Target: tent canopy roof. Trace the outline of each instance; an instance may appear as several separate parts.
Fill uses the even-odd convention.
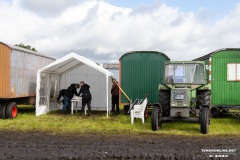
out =
[[[52,110],[58,110],[56,99],[50,99],[51,91],[57,92],[60,88],[64,87],[66,88],[70,81],[75,80],[76,76],[71,76],[71,74],[78,74],[77,79],[82,76],[79,74],[84,74],[82,77],[89,74],[96,74],[92,76],[86,76],[85,80],[89,80],[92,90],[93,102],[92,108],[99,109],[106,109],[108,115],[109,108],[111,107],[110,98],[111,95],[109,91],[111,86],[110,79],[114,76],[111,72],[98,65],[92,61],[79,55],[75,53],[71,53],[59,59],[54,62],[43,68],[38,70],[37,82],[36,97],[36,115],[38,116],[46,113]],[[50,76],[52,74],[56,74],[58,78],[52,77],[56,80],[55,83],[56,87],[50,87],[52,80]],[[69,77],[68,82],[66,77]],[[65,81],[62,84],[61,81]],[[43,77],[40,75],[44,75]],[[59,76],[64,75],[66,76]]]
[[[87,65],[99,71],[108,76],[114,77],[113,76],[113,74],[109,71],[98,65],[92,61],[81,56],[75,53],[71,53],[59,59],[45,67],[41,69],[40,68],[40,72],[50,73],[59,74],[65,73],[83,65]]]

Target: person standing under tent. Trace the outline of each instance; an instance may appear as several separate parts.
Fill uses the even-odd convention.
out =
[[[63,113],[67,110],[70,114],[71,108],[71,99],[73,98],[74,94],[77,96],[78,96],[77,92],[77,88],[81,87],[78,85],[80,84],[71,84],[67,89],[64,95],[64,104],[62,109],[62,113]]]
[[[111,90],[112,98],[112,111],[110,112],[115,113],[116,113],[115,110],[115,105],[116,107],[117,114],[119,114],[119,89],[117,85],[118,82],[114,79],[112,79],[112,84],[113,82]]]
[[[80,84],[81,88],[78,95],[80,96],[81,94],[82,100],[82,105],[81,112],[84,113],[84,109],[87,103],[88,109],[88,116],[92,115],[91,114],[91,102],[92,98],[89,88],[90,90],[90,86],[89,85],[84,83],[84,81],[81,81]]]

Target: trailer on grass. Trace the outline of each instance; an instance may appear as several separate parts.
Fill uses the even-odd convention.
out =
[[[207,65],[208,70],[209,82],[211,85],[212,90],[211,91],[211,107],[212,105],[211,112],[212,116],[215,117],[220,113],[224,113],[224,111],[240,109],[240,48],[227,48],[225,49],[221,49],[210,53],[204,56],[194,59],[194,61],[204,61]],[[233,114],[239,116],[239,112],[237,112]]]
[[[133,99],[141,99],[148,98],[149,102],[148,105],[151,106],[158,104],[158,97],[155,95],[158,95],[158,91],[157,89],[159,84],[163,82],[164,62],[170,61],[170,58],[163,53],[156,51],[131,51],[133,52],[128,52],[121,56],[119,61],[119,77],[121,86],[128,95],[130,97]],[[129,100],[121,92],[120,97],[120,103],[125,105],[129,105]]]
[[[0,118],[16,118],[18,113],[17,104],[35,104],[36,87],[36,83],[37,71],[41,68],[56,60],[55,59],[44,55],[40,53],[29,50],[15,46],[10,45],[0,42]]]

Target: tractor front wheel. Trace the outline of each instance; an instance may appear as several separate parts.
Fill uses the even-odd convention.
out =
[[[160,106],[154,106],[152,112],[152,116],[151,120],[152,130],[154,131],[159,130],[162,126],[162,110]]]
[[[201,133],[206,134],[208,133],[209,127],[209,108],[207,107],[202,107],[201,111],[200,120],[200,127]]]

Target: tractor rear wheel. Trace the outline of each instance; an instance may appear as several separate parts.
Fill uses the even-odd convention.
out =
[[[152,112],[151,123],[153,132],[154,131],[159,130],[162,126],[162,115],[161,106],[154,106]]]
[[[8,104],[6,110],[6,118],[8,118],[12,119],[17,117],[18,112],[18,108],[16,103],[14,102],[12,102]]]
[[[198,97],[198,103],[200,109],[202,106],[208,106],[209,108],[210,104],[211,92],[207,90],[205,91],[200,91]]]
[[[207,107],[202,107],[201,111],[200,120],[200,127],[201,133],[206,134],[208,133],[209,125],[209,108]]]
[[[159,105],[161,106],[162,110],[162,115],[163,117],[167,117],[170,116],[170,91],[166,90],[160,90],[159,95]]]
[[[6,109],[7,103],[2,103],[2,105],[0,105],[0,119],[5,119],[6,117]]]

